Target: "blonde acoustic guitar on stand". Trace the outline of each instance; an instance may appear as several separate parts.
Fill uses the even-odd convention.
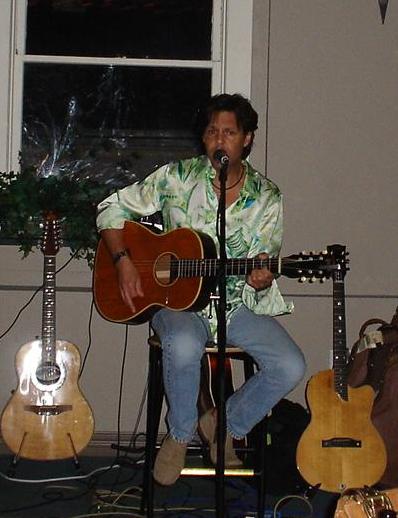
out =
[[[59,232],[58,221],[54,214],[48,213],[45,220],[42,247],[44,257],[42,319],[42,337],[22,345],[16,356],[16,368],[18,379],[18,385],[3,412],[1,418],[1,433],[8,448],[15,454],[15,458],[24,458],[43,461],[72,458],[76,460],[79,452],[86,447],[92,436],[94,428],[94,421],[91,409],[78,387],[78,379],[80,364],[80,355],[77,347],[68,341],[56,339],[55,318],[55,257],[59,249]]]

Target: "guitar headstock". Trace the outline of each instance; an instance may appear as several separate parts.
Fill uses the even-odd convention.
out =
[[[298,254],[293,254],[283,259],[282,274],[285,276],[292,278],[297,278],[301,282],[314,282],[318,280],[322,282],[331,277],[331,272],[329,267],[328,256],[328,252],[309,252],[303,251]]]
[[[51,212],[45,214],[43,226],[43,232],[42,237],[40,243],[40,248],[44,255],[49,256],[55,256],[58,252],[61,244],[60,233],[60,229],[59,220],[55,214]]]
[[[331,259],[331,263],[333,266],[333,280],[343,280],[349,268],[348,266],[349,260],[347,257],[348,253],[346,250],[346,246],[337,244],[327,246],[327,251]]]
[[[283,261],[282,270],[282,275],[292,278],[298,278],[299,282],[314,282],[318,280],[322,282],[333,277],[335,270],[344,268],[344,273],[347,269],[345,264],[349,261],[345,258],[348,254],[342,245],[333,245],[327,247],[327,251],[315,252],[303,252],[286,257]]]

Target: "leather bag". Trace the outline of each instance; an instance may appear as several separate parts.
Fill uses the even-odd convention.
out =
[[[371,385],[376,393],[371,415],[372,422],[384,440],[387,452],[387,467],[379,483],[385,488],[393,488],[398,486],[398,400],[397,396],[398,392],[398,307],[390,324],[379,318],[368,319],[362,326],[359,333],[359,339],[353,346],[348,364],[348,383],[353,387],[358,387],[364,385]],[[375,324],[379,327],[374,330]]]

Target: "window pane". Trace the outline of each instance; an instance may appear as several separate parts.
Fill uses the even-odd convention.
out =
[[[51,64],[26,64],[24,77],[23,136],[22,157],[25,163],[40,166],[42,175],[71,174],[96,177],[100,180],[119,186],[130,183],[133,178],[146,176],[156,166],[173,159],[187,157],[197,152],[197,140],[193,130],[197,108],[211,95],[211,71],[204,69],[190,69],[135,67],[57,65]]]
[[[211,36],[212,0],[41,0],[28,0],[26,54],[107,57],[121,56],[141,58],[176,59],[211,59]]]

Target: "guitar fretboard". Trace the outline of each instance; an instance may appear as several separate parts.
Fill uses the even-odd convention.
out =
[[[198,259],[173,259],[171,262],[171,271],[174,276],[186,278],[189,277],[213,277],[217,275],[220,268],[220,259],[216,258],[212,259],[206,258]],[[279,257],[275,258],[261,259],[258,258],[226,259],[226,275],[247,275],[254,269],[266,268],[275,273],[281,273],[282,263],[287,264],[288,260]]]
[[[333,358],[334,380],[335,390],[343,400],[348,400],[347,375],[346,369],[347,363],[346,333],[345,314],[345,298],[344,279],[341,271],[337,270],[334,275],[333,286]]]
[[[55,273],[56,265],[55,256],[46,256],[44,258],[43,281],[43,292],[42,315],[42,362],[44,363],[49,362],[54,364],[56,360],[55,343],[56,340],[55,329],[56,307],[55,302],[56,293],[55,280],[56,276]]]

